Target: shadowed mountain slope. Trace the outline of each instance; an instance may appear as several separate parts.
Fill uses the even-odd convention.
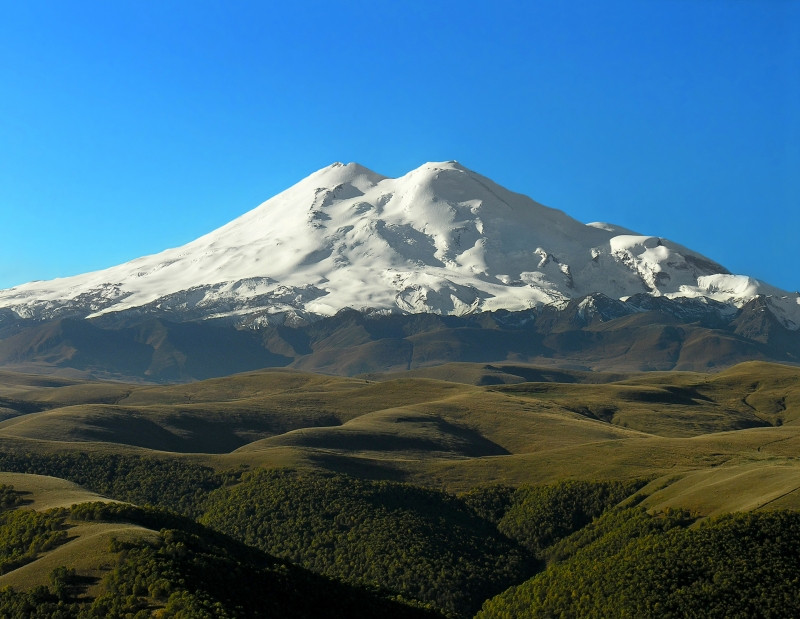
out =
[[[624,303],[593,294],[560,310],[551,307],[519,312],[497,312],[458,316],[421,314],[392,316],[366,315],[349,309],[305,326],[268,326],[253,330],[240,330],[221,322],[176,323],[154,320],[113,325],[107,317],[93,321],[66,319],[27,326],[0,342],[0,367],[22,371],[89,377],[155,381],[195,380],[267,367],[291,367],[301,370],[351,376],[426,368],[448,363],[531,364],[596,371],[717,370],[749,359],[793,363],[800,362],[800,331],[785,328],[762,302],[754,300],[732,314],[719,304],[683,299],[632,298]]]

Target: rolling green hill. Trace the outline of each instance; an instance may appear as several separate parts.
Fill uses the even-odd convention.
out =
[[[223,569],[293,593],[274,593],[301,616],[311,616],[323,601],[305,588],[335,589],[349,615],[362,606],[383,613],[439,613],[466,618],[483,607],[484,616],[539,616],[562,612],[603,616],[613,603],[635,615],[704,607],[745,609],[730,591],[748,581],[732,566],[716,598],[712,574],[736,552],[758,561],[775,553],[776,563],[758,562],[758,572],[781,583],[800,576],[770,532],[783,525],[794,536],[793,510],[800,510],[800,368],[752,361],[711,374],[692,372],[595,372],[516,363],[458,363],[387,374],[341,377],[275,368],[171,386],[1,372],[0,377],[0,472],[0,484],[13,485],[11,510],[53,515],[55,538],[1,577],[1,608],[64,610],[68,613],[110,613],[123,598],[129,611],[192,612],[200,616],[255,616],[262,604],[231,584],[211,582],[209,574]],[[624,585],[615,586],[622,598],[609,598],[588,575],[592,562],[620,580],[629,570],[670,574],[657,601],[633,602]],[[672,549],[698,544],[709,558],[701,568],[675,563]],[[100,500],[129,502],[139,507],[71,508],[75,504]],[[759,542],[739,547],[729,540],[732,530]],[[614,572],[621,543],[634,558]],[[691,592],[681,599],[679,574],[690,574]],[[759,515],[750,520],[718,520],[722,515],[746,512]],[[582,592],[574,606],[564,606],[567,587]],[[778,599],[758,590],[764,608],[777,608]],[[177,577],[192,585],[179,590],[164,585]],[[616,505],[637,505],[648,512],[623,512]],[[597,601],[595,606],[581,605],[584,594]],[[643,575],[636,586],[653,587]]]
[[[370,380],[317,375],[284,370],[267,370],[189,384],[161,386],[55,380],[45,384],[21,377],[3,386],[8,417],[0,423],[0,443],[10,451],[50,453],[78,449],[91,452],[141,454],[154,453],[223,469],[264,465],[305,465],[439,485],[461,491],[484,481],[517,483],[597,476],[625,479],[680,473],[725,464],[742,464],[792,456],[797,437],[800,406],[800,369],[752,361],[715,374],[681,372],[617,375],[521,366],[458,365],[439,368],[431,379],[422,371]],[[487,373],[517,378],[504,384],[466,384]]]

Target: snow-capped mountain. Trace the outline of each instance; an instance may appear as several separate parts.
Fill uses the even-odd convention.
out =
[[[569,300],[598,292],[617,300],[643,293],[656,297],[709,299],[738,307],[762,295],[773,312],[790,330],[800,327],[800,297],[742,275],[734,275],[702,255],[670,241],[602,223],[582,224],[560,211],[543,206],[451,161],[425,164],[399,178],[386,178],[357,164],[334,164],[318,171],[226,225],[186,245],[100,271],[43,282],[34,282],[0,291],[0,308],[7,308],[23,318],[46,319],[67,316],[93,317],[114,312],[161,315],[184,321],[226,317],[240,324],[266,324],[331,315],[345,307],[381,312],[457,314],[500,309],[518,310],[544,305],[565,306]]]

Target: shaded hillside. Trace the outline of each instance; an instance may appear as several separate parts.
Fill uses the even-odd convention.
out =
[[[4,617],[95,617],[152,616],[224,617],[307,617],[332,616],[365,617],[385,616],[414,618],[433,617],[439,615],[387,599],[377,592],[357,588],[316,575],[214,532],[188,519],[163,511],[120,503],[86,502],[44,511],[31,510],[26,503],[42,508],[41,496],[65,481],[18,475],[19,490],[0,484],[0,587],[0,614]]]
[[[713,302],[688,299],[658,299],[638,294],[622,303],[597,294],[570,302],[564,310],[547,307],[519,312],[500,311],[460,316],[442,316],[427,314],[395,315],[369,315],[346,309],[333,316],[298,326],[275,325],[239,330],[221,321],[179,322],[151,319],[143,322],[107,315],[95,320],[66,319],[40,323],[19,320],[18,328],[0,332],[0,366],[40,372],[80,372],[86,375],[156,381],[201,379],[265,367],[286,367],[342,375],[405,371],[456,362],[493,363],[533,363],[602,371],[706,370],[723,368],[748,359],[800,363],[800,331],[787,329],[763,299],[755,299],[737,311]]]
[[[461,496],[462,500],[479,514],[496,524],[500,532],[524,546],[536,557],[544,560],[546,550],[560,540],[581,529],[598,517],[607,509],[621,502],[646,484],[643,480],[604,482],[573,481],[545,485],[514,488],[503,486],[486,486],[475,489]]]
[[[609,512],[584,530],[577,533],[558,546],[558,553],[566,558],[524,584],[512,588],[486,603],[477,617],[547,617],[551,616],[594,617],[628,616],[648,618],[701,616],[706,617],[786,617],[800,614],[800,600],[796,593],[796,583],[800,575],[800,559],[796,551],[800,538],[800,512],[775,512],[764,514],[733,514],[705,521],[699,527],[688,528],[694,518],[683,510],[651,515],[641,508]]]
[[[245,476],[239,485],[218,490],[211,495],[201,522],[229,534],[246,543],[323,574],[361,585],[380,586],[460,616],[471,616],[485,598],[532,573],[535,564],[520,547],[499,533],[491,523],[479,517],[458,500],[444,493],[402,484],[361,480],[341,475],[302,472],[261,470]]]
[[[268,366],[284,366],[292,360],[265,349],[258,336],[251,332],[210,324],[178,323],[165,323],[153,320],[130,327],[106,330],[89,320],[63,319],[28,327],[0,341],[0,365],[30,368],[40,371],[44,368],[68,368],[99,377],[119,376],[137,379],[165,381],[220,376],[244,370]]]

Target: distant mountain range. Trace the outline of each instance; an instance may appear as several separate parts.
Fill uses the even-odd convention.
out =
[[[504,188],[455,162],[428,163],[397,179],[383,177],[357,164],[334,164],[315,173],[228,224],[184,246],[96,272],[44,282],[33,282],[0,292],[0,365],[32,368],[71,368],[96,374],[159,379],[203,378],[256,367],[285,365],[342,374],[408,369],[454,361],[505,361],[567,363],[575,367],[641,369],[710,369],[753,358],[797,362],[800,358],[800,297],[743,275],[735,275],[699,253],[665,239],[602,223],[584,224]]]

